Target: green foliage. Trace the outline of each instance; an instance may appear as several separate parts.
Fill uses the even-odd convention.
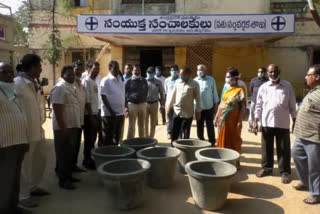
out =
[[[57,0],[57,10],[60,16],[61,15],[65,17],[72,17],[72,13],[71,11],[73,10],[71,10],[74,6],[74,1],[68,0]]]
[[[60,36],[60,32],[55,26],[54,28],[51,32],[48,38],[48,42],[46,46],[45,45],[45,50],[43,54],[43,59],[53,65],[57,66],[61,60],[64,49],[62,45],[61,39]]]
[[[13,16],[15,20],[15,25],[13,34],[14,36],[14,42],[17,44],[27,44],[28,40],[29,33],[28,32],[28,28],[30,17],[30,9],[27,3],[28,2],[23,2],[23,4]]]

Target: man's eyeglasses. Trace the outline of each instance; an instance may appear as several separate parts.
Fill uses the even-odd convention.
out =
[[[306,74],[306,76],[318,75],[320,74],[316,74],[315,73],[311,74]]]

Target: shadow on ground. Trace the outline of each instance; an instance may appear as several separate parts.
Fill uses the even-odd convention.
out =
[[[233,183],[231,187],[231,192],[233,193],[242,195],[255,198],[266,199],[278,198],[282,196],[283,194],[282,190],[274,186],[268,184],[253,182],[245,182],[243,183]]]
[[[223,214],[248,213],[252,213],[267,214],[283,214],[285,213],[283,209],[281,207],[274,203],[267,201],[259,199],[228,199],[226,204],[224,208],[218,211],[215,212]]]

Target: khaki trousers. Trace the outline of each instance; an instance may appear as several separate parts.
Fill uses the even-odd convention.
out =
[[[144,125],[146,113],[146,103],[135,104],[130,102],[128,103],[129,119],[128,132],[127,139],[130,139],[135,137],[135,132],[136,120],[138,120],[139,136],[140,137],[144,137],[145,129],[145,125]]]
[[[156,103],[150,103],[152,104],[147,103],[146,111],[145,124],[145,137],[150,138],[154,138],[155,134],[155,131],[158,119],[158,102],[154,102]],[[150,131],[149,128],[149,120],[150,122]]]

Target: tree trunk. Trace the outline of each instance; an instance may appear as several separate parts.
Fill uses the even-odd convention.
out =
[[[55,12],[56,0],[53,0],[52,15],[52,32],[54,32],[55,28]],[[55,69],[56,71],[56,67],[55,63],[52,64],[53,80],[53,85],[55,85],[56,81],[56,74]],[[51,43],[52,47],[56,44],[54,44],[55,38],[51,38],[53,39],[51,40],[52,44]]]

